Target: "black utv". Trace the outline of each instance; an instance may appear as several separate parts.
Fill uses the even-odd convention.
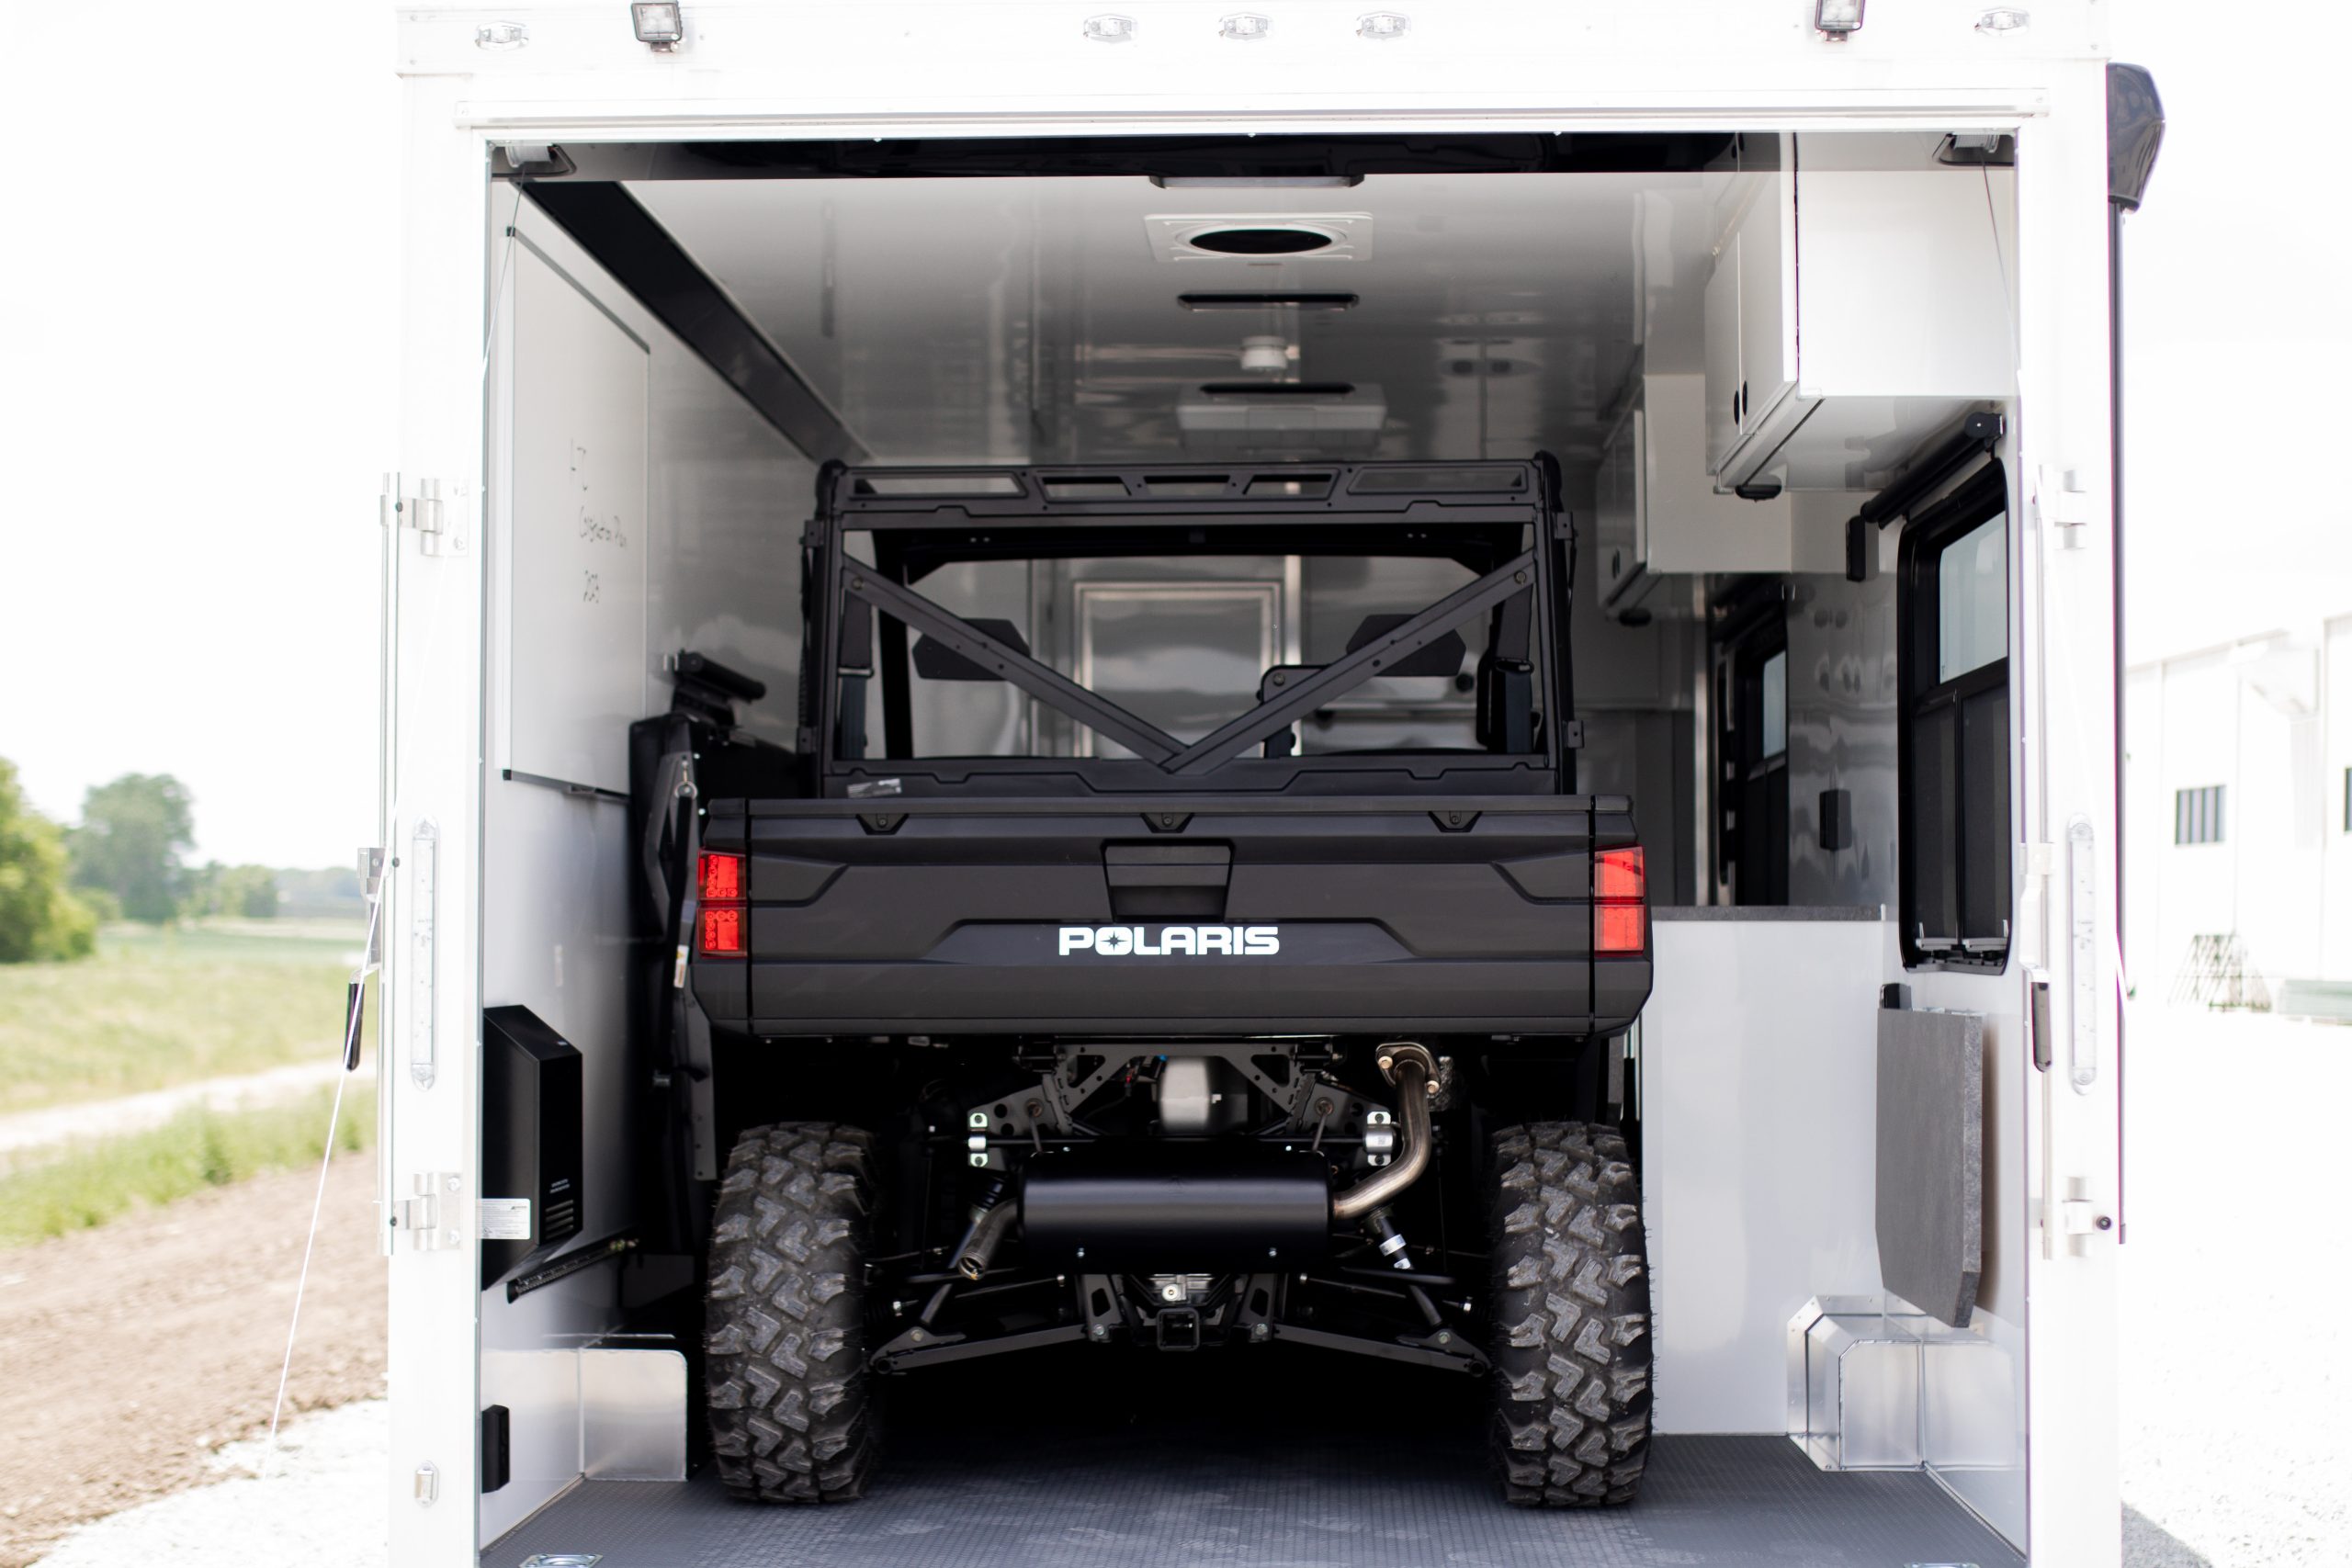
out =
[[[1278,1356],[1301,1344],[1457,1371],[1492,1388],[1492,1455],[1510,1502],[1580,1507],[1634,1497],[1650,1429],[1648,1286],[1623,1041],[1652,984],[1643,864],[1627,799],[1577,794],[1567,626],[1573,543],[1555,463],[1533,462],[825,469],[802,545],[804,610],[797,747],[746,740],[732,714],[759,686],[686,653],[673,712],[632,736],[647,950],[642,998],[667,1064],[650,1132],[668,1152],[673,1235],[707,1258],[704,1376],[715,1462],[737,1495],[776,1502],[854,1499],[876,1480],[886,1383],[938,1364],[1076,1341],[1109,1358],[1159,1351]]]

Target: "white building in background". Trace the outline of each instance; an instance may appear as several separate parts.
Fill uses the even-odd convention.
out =
[[[2236,938],[2245,966],[2269,983],[2283,1010],[2352,1015],[2352,615],[2345,615],[2132,666],[2126,674],[2126,966],[2141,998],[2170,996],[2200,937]]]

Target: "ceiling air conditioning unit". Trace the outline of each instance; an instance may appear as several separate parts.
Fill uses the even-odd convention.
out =
[[[1363,452],[1376,448],[1386,414],[1385,401],[1378,385],[1339,382],[1207,382],[1179,400],[1177,413],[1185,449],[1220,454],[1249,451]]]

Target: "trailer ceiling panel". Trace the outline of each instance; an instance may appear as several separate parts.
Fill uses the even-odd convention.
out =
[[[631,181],[628,188],[742,309],[880,461],[1124,461],[1181,455],[1178,406],[1205,384],[1240,381],[1244,337],[1278,337],[1294,353],[1283,378],[1379,389],[1387,412],[1372,457],[1426,459],[1597,453],[1603,414],[1642,348],[1653,370],[1699,370],[1700,298],[1708,270],[1714,177],[1692,173],[1371,174],[1353,186],[1161,186],[1144,176]],[[1211,254],[1170,240],[1212,220],[1329,231],[1329,253]],[[1216,293],[1352,293],[1347,309],[1187,310],[1180,296]],[[1313,435],[1301,436],[1258,449],[1261,455],[1318,455]]]

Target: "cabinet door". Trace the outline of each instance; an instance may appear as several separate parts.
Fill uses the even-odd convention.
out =
[[[1785,167],[1766,171],[1738,231],[1739,428],[1743,435],[1755,430],[1798,380],[1798,322],[1796,306],[1797,243],[1793,171]]]
[[[1735,231],[1719,251],[1702,299],[1704,355],[1706,468],[1710,475],[1719,471],[1741,434],[1737,415],[1741,350],[1741,236]]]

